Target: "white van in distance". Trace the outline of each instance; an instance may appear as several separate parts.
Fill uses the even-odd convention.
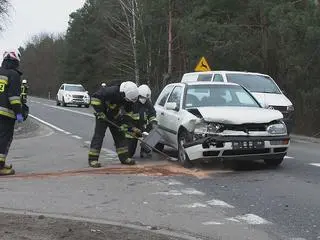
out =
[[[279,87],[275,82],[269,75],[258,73],[249,72],[229,71],[209,71],[205,72],[193,72],[184,74],[181,81],[182,82],[208,81],[215,82],[229,82],[236,83],[243,86],[251,92],[255,98],[259,101],[262,106],[266,108],[270,108],[278,110],[283,114],[284,120],[287,126],[288,134],[292,131],[294,116],[294,108],[292,103],[284,94]]]

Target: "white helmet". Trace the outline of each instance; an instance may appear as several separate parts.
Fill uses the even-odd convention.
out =
[[[148,100],[146,99],[151,99],[151,90],[148,86],[144,84],[144,85],[139,86],[139,101],[143,104]]]
[[[102,83],[101,85],[102,87],[106,87],[106,83]]]
[[[137,86],[134,82],[128,81],[121,83],[120,88],[120,92],[123,92],[125,95],[125,99],[128,101],[132,102],[136,102],[138,99],[139,95],[139,91]]]
[[[19,51],[20,50],[9,50],[5,51],[3,55],[3,59],[9,59],[16,60],[20,62],[21,55]]]
[[[22,84],[27,84],[27,80],[25,79],[23,79],[22,82]]]

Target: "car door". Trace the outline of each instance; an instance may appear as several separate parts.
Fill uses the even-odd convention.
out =
[[[164,116],[164,120],[163,123],[166,130],[167,139],[171,146],[177,147],[177,136],[179,128],[181,124],[182,99],[183,97],[184,87],[185,86],[180,84],[175,86],[170,95],[165,106]],[[178,108],[174,109],[168,109],[167,110],[166,105],[170,103],[176,103]]]
[[[165,113],[164,115],[165,109],[164,107],[170,94],[174,87],[174,86],[172,83],[171,85],[167,85],[162,91],[159,96],[155,104],[155,108],[157,115],[157,119],[158,123],[161,133],[163,142],[165,143],[168,141],[166,132],[164,127],[165,117]]]

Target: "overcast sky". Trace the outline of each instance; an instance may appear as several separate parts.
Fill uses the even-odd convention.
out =
[[[86,0],[10,0],[13,8],[10,14],[10,18],[6,25],[6,30],[0,34],[0,52],[1,60],[3,51],[8,48],[17,48],[24,45],[31,37],[41,32],[58,33],[66,31],[68,26],[69,14],[77,9],[81,8]]]

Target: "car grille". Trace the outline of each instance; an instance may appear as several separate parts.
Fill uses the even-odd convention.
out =
[[[85,96],[79,95],[73,95],[73,98],[83,99],[84,97]]]
[[[270,153],[270,149],[250,149],[246,150],[228,150],[224,151],[222,155],[225,156],[229,156],[244,155],[248,155],[261,154],[265,154]]]
[[[244,124],[242,125],[224,125],[224,130],[241,131],[247,132],[254,131],[266,131],[266,125],[264,124]]]

